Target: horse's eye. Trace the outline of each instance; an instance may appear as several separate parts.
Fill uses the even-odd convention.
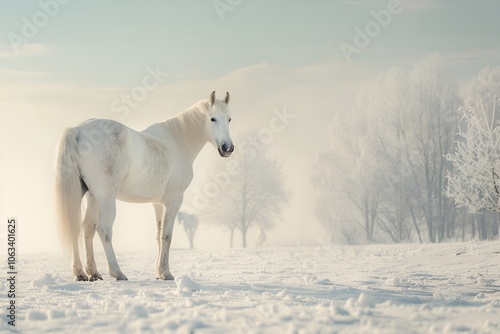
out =
[[[211,122],[216,122],[216,119],[215,118],[211,118]]]
[[[231,118],[229,118],[228,122],[231,122]]]

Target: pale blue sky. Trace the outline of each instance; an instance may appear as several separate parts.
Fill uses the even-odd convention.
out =
[[[326,145],[329,125],[337,112],[349,112],[359,91],[382,70],[395,66],[409,66],[432,53],[439,53],[451,75],[464,83],[484,65],[500,65],[500,0],[425,0],[401,1],[404,10],[391,17],[391,22],[348,64],[338,46],[343,42],[353,43],[355,26],[362,28],[374,19],[370,11],[386,10],[390,1],[381,0],[257,1],[244,0],[220,19],[214,7],[214,1],[94,1],[72,0],[59,8],[59,12],[16,55],[9,43],[9,33],[22,34],[23,18],[30,20],[42,10],[38,1],[13,0],[0,2],[0,152],[2,159],[0,170],[0,217],[15,215],[25,227],[20,242],[34,250],[58,250],[53,220],[52,192],[54,151],[58,136],[65,127],[73,126],[90,117],[114,118],[137,130],[173,115],[216,89],[221,96],[226,89],[232,93],[233,120],[232,125],[233,137],[267,126],[275,108],[286,109],[298,117],[283,133],[278,134],[270,149],[274,157],[282,162],[294,197],[284,219],[287,225],[269,238],[270,242],[288,243],[319,238],[323,235],[314,214],[314,194],[310,186],[310,169],[316,150]],[[171,74],[124,120],[109,109],[113,101],[139,84],[147,72],[146,68],[157,66]],[[116,246],[141,248],[144,244],[153,245],[152,209],[128,205],[119,207],[117,220],[152,220],[144,225],[149,230],[132,240],[117,236]],[[199,159],[193,190],[203,179],[208,159],[215,152],[207,147]],[[174,247],[187,246],[179,229],[180,237],[174,239]],[[125,221],[116,225],[124,234],[132,233]],[[50,243],[38,242],[45,232]],[[39,0],[43,3],[52,3],[56,0]],[[218,232],[226,243],[226,234]]]
[[[292,67],[340,61],[342,57],[338,46],[342,42],[352,43],[355,25],[361,27],[372,19],[370,11],[387,8],[388,1],[243,1],[231,11],[224,13],[224,21],[219,19],[212,1],[169,2],[149,1],[85,1],[73,0],[61,6],[58,14],[30,41],[48,46],[48,54],[30,57],[0,59],[1,68],[57,73],[61,75],[61,79],[90,85],[127,85],[137,72],[143,70],[144,64],[161,64],[179,78],[222,75],[239,68],[262,63]],[[499,48],[500,23],[498,19],[500,2],[492,0],[470,1],[465,0],[423,1],[401,1],[404,10],[393,17],[390,23],[355,60],[371,62],[383,66],[393,62],[403,62],[434,52],[445,54],[464,54],[464,62],[468,61],[466,51]],[[9,49],[7,32],[21,33],[22,17],[30,18],[41,9],[36,1],[2,1],[0,5],[0,38],[3,50]],[[466,67],[456,69],[460,71],[467,71]]]

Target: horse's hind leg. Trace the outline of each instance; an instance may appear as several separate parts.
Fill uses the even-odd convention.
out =
[[[95,199],[89,192],[87,195],[87,207],[85,217],[83,221],[83,227],[85,243],[86,253],[86,272],[89,277],[90,281],[102,280],[102,275],[98,272],[94,254],[93,241],[95,234],[96,230],[96,226],[98,218],[98,207]]]
[[[78,242],[78,234],[73,240],[73,250],[72,267],[73,273],[75,277],[75,281],[88,281],[88,278],[83,269],[83,267],[80,258]]]
[[[112,199],[102,200],[98,201],[98,220],[96,228],[98,234],[101,240],[107,258],[109,274],[118,280],[127,280],[127,277],[122,273],[118,264],[112,244],[112,228],[116,213],[116,203],[114,198]]]

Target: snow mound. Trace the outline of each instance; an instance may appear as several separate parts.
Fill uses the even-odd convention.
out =
[[[191,296],[194,290],[195,291],[199,291],[200,289],[200,285],[194,281],[194,280],[187,276],[182,276],[180,277],[175,279],[175,282],[177,286],[178,294],[181,296]]]
[[[77,291],[85,289],[85,287],[78,283],[73,282],[67,283],[62,281],[57,275],[53,275],[49,273],[45,273],[42,277],[34,279],[29,283],[32,288],[40,289],[41,288],[47,290],[60,290],[73,291]]]
[[[317,283],[321,285],[330,285],[332,284],[330,280],[331,279],[325,278],[324,279],[318,280]]]
[[[57,278],[52,275],[48,273],[46,273],[40,278],[32,280],[30,284],[32,288],[40,288],[46,286],[52,286],[57,284]]]
[[[338,316],[347,316],[351,313],[345,309],[339,306],[333,305],[333,302],[330,306],[330,311],[333,315]]]
[[[303,278],[306,283],[316,283],[318,280],[317,276],[313,275],[305,275],[307,276],[303,276],[305,277]]]
[[[158,298],[158,295],[153,291],[146,289],[142,289],[138,291],[138,296],[145,299],[154,299]]]
[[[481,292],[482,293],[477,294],[474,298],[476,300],[480,299],[484,299],[486,296],[485,294]]]
[[[182,324],[177,328],[176,333],[183,334],[189,334],[197,332],[196,330],[206,328],[207,326],[202,321],[198,320],[192,320],[194,321],[189,321],[183,324]]]
[[[356,305],[363,307],[373,307],[375,303],[374,298],[370,295],[364,292],[359,295]]]
[[[401,280],[400,278],[396,276],[388,277],[385,283],[386,285],[391,286],[397,287],[401,286]]]
[[[359,308],[359,307],[363,308],[367,308],[375,306],[375,302],[374,297],[364,292],[362,292],[358,297],[357,299],[354,298],[350,298],[345,302],[344,307],[349,310],[349,309],[353,310]]]
[[[331,285],[331,281],[327,278],[321,279],[316,276],[317,275],[310,274],[310,275],[308,274],[303,277],[304,282],[308,284],[328,285]]]
[[[125,318],[127,319],[138,318],[146,318],[148,317],[148,313],[144,306],[140,305],[134,305],[127,309]]]

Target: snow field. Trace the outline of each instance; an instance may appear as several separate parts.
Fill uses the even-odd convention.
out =
[[[103,274],[104,282],[73,282],[68,265],[59,256],[43,254],[20,256],[19,266],[17,326],[21,333],[61,332],[70,333],[90,332],[109,333],[218,333],[222,332],[263,333],[458,333],[500,333],[500,242],[428,245],[408,244],[401,245],[335,246],[304,248],[299,247],[212,251],[174,249],[171,254],[171,268],[176,281],[158,281],[154,274],[154,254],[118,252],[117,256],[129,281],[114,281],[105,272],[104,254],[97,254],[98,266]],[[7,321],[1,321],[0,332],[8,331]],[[5,305],[5,291],[1,291]]]

